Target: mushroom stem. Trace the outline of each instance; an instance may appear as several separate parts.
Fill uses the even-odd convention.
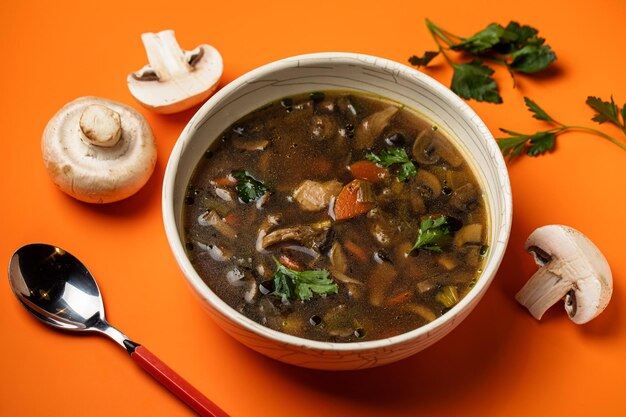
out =
[[[539,269],[528,281],[515,297],[518,302],[525,306],[534,317],[539,320],[548,309],[564,297],[573,287],[572,282],[562,277],[562,270],[564,266],[560,261],[552,261]]]
[[[158,77],[159,81],[166,81],[170,79],[184,76],[192,71],[192,67],[187,61],[184,52],[177,43],[173,30],[167,30],[156,33],[146,33],[142,34],[142,39],[148,58],[150,68],[155,72]]]
[[[81,114],[79,122],[80,132],[80,137],[85,143],[102,147],[112,147],[116,145],[121,137],[122,130],[121,125],[121,119],[119,113],[105,106],[97,104],[93,104],[85,107]]]
[[[141,69],[128,75],[127,82],[129,89],[134,98],[147,108],[160,113],[168,114],[183,111],[206,100],[216,89],[223,72],[223,64],[221,56],[215,48],[209,45],[203,44],[190,51],[183,50],[178,44],[173,30],[166,30],[156,33],[142,33],[142,40],[150,63]]]

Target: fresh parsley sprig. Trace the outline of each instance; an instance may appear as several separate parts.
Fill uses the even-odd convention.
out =
[[[592,120],[600,124],[608,122],[617,126],[626,136],[626,102],[621,109],[616,105],[612,95],[610,103],[594,96],[588,96],[586,102],[586,104],[596,112]],[[621,114],[621,120],[619,119]]]
[[[498,138],[498,144],[504,156],[508,156],[510,160],[525,153],[530,156],[538,156],[553,150],[556,143],[556,137],[568,130],[575,130],[588,132],[607,139],[626,151],[626,145],[605,133],[596,129],[584,126],[572,125],[566,125],[556,120],[530,98],[524,97],[527,108],[532,113],[534,118],[544,121],[556,127],[531,134],[520,133],[501,128],[500,130],[510,137]],[[597,97],[589,96],[585,103],[595,111],[592,120],[600,124],[607,122],[617,126],[626,136],[626,103],[621,109],[616,105],[612,96],[610,103]]]
[[[404,182],[410,177],[415,176],[417,172],[415,165],[410,159],[404,148],[391,147],[383,150],[378,154],[368,153],[365,158],[384,167],[388,167],[395,164],[401,164],[398,170],[397,176],[399,181]]]
[[[272,294],[281,298],[283,302],[292,301],[298,299],[302,301],[306,301],[312,298],[313,294],[324,295],[334,294],[338,292],[338,286],[329,276],[329,272],[323,269],[319,270],[314,270],[298,271],[287,268],[274,258],[277,268],[274,274],[274,290]]]
[[[492,77],[494,70],[483,61],[505,66],[515,82],[515,73],[531,74],[544,70],[556,60],[556,56],[549,45],[545,45],[545,39],[538,36],[538,29],[512,21],[505,27],[495,23],[491,23],[484,29],[467,38],[456,35],[436,25],[427,18],[426,25],[437,45],[438,51],[427,51],[421,56],[411,56],[408,61],[413,65],[419,67],[427,66],[437,55],[442,55],[454,71],[450,89],[463,98],[495,103],[501,103],[502,99],[495,81]],[[465,63],[454,63],[447,51],[461,52],[473,57],[472,61]]]
[[[435,219],[431,216],[428,216],[420,222],[417,240],[414,245],[410,250],[409,253],[416,249],[423,249],[435,252],[443,252],[441,247],[444,243],[453,234],[453,229],[449,223],[449,218],[446,216],[442,216]]]
[[[261,182],[253,178],[244,171],[234,171],[230,174],[236,179],[237,179],[236,190],[240,199],[245,203],[249,203],[258,199],[264,195],[265,193],[269,191],[268,187]]]

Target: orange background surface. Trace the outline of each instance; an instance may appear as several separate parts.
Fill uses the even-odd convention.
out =
[[[110,0],[105,2],[74,1],[36,2],[2,1],[0,5],[0,187],[0,264],[7,265],[14,249],[31,242],[49,242],[62,246],[84,261],[100,283],[110,323],[147,347],[233,416],[549,416],[626,416],[626,312],[625,301],[626,153],[604,139],[577,132],[559,138],[556,152],[538,159],[525,158],[509,165],[514,199],[514,218],[510,242],[504,261],[487,295],[473,313],[448,337],[420,354],[391,365],[366,371],[336,373],[301,369],[270,360],[237,343],[213,323],[187,285],[170,252],[161,221],[161,185],[169,152],[195,109],[173,116],[159,116],[139,107],[126,88],[125,75],[148,63],[139,36],[143,32],[174,28],[181,46],[190,49],[201,43],[211,43],[222,53],[226,67],[222,86],[255,67],[291,55],[323,51],[348,51],[376,55],[401,62],[434,46],[423,20],[427,17],[455,34],[470,35],[492,22],[506,23],[511,19],[537,27],[558,55],[558,62],[546,76],[518,78],[517,90],[504,70],[497,72],[504,105],[470,103],[495,135],[499,126],[530,133],[544,126],[526,111],[522,96],[529,95],[558,120],[593,126],[591,110],[583,103],[588,94],[625,102],[626,3],[622,0],[434,1],[371,2],[225,1],[157,1],[143,2]],[[133,364],[124,350],[100,336],[80,336],[54,331],[37,322],[15,300],[6,281],[0,287],[0,416],[185,416],[193,413]],[[40,152],[40,136],[48,120],[64,103],[83,95],[97,95],[132,105],[148,118],[157,138],[159,157],[155,173],[145,188],[127,201],[102,206],[83,204],[58,191],[46,176]],[[615,290],[607,311],[586,326],[573,325],[559,306],[550,310],[541,322],[535,321],[513,298],[536,268],[531,257],[523,251],[524,240],[536,226],[560,222],[585,232],[602,250],[612,266]],[[443,64],[425,72],[449,86],[452,71]],[[619,130],[603,125],[604,131],[620,138]]]

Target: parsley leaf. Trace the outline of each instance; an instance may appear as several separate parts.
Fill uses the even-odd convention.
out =
[[[497,84],[491,76],[494,72],[494,70],[483,64],[481,60],[476,59],[471,62],[466,64],[453,64],[454,74],[452,80],[451,89],[462,98],[495,103],[501,103],[502,99],[499,94]]]
[[[586,100],[586,104],[593,109],[596,113],[592,119],[594,121],[600,124],[607,122],[607,121],[615,125],[621,129],[624,129],[624,124],[621,123],[619,119],[619,111],[618,107],[615,103],[613,98],[611,95],[611,102],[605,101],[597,97],[589,96]],[[623,118],[626,107],[621,110]]]
[[[451,89],[462,98],[495,103],[501,103],[502,99],[499,94],[497,85],[492,76],[494,72],[492,68],[482,62],[505,66],[513,78],[515,73],[530,74],[544,70],[557,59],[550,46],[545,44],[545,39],[538,36],[538,29],[512,21],[505,26],[495,23],[491,23],[485,28],[469,37],[455,35],[427,20],[426,24],[439,50],[435,52],[426,52],[423,57],[413,56],[408,59],[410,63],[418,67],[426,66],[434,56],[441,54],[454,70]],[[450,50],[463,53],[474,58],[470,63],[460,63],[454,62],[448,52]]]
[[[434,220],[431,215],[420,222],[419,230],[417,239],[414,245],[409,252],[410,252],[416,249],[423,249],[435,252],[442,252],[441,246],[452,233],[448,217],[446,216],[442,216]]]
[[[399,167],[398,174],[398,180],[402,182],[405,182],[408,178],[416,175],[416,168],[413,162],[409,161],[404,163]]]
[[[527,44],[523,47],[512,52],[510,56],[512,60],[508,67],[511,69],[523,73],[534,73],[545,69],[557,59],[555,54],[548,45]]]
[[[538,156],[554,149],[556,138],[556,133],[550,130],[537,132],[529,135],[519,133],[504,129],[499,129],[510,135],[510,137],[498,139],[498,144],[504,156],[509,156],[509,160],[524,153],[530,156]]]
[[[373,153],[369,153],[366,155],[366,159],[379,164],[385,167],[388,167],[394,164],[401,164],[397,173],[399,181],[403,182],[407,180],[408,178],[416,175],[416,168],[414,164],[410,159],[404,148],[396,148],[394,147],[383,150],[377,155]]]
[[[524,97],[524,100],[527,107],[533,114],[533,117],[537,119],[552,122],[556,121],[551,117],[540,107],[532,100],[528,97]]]
[[[315,270],[297,271],[287,268],[274,258],[277,268],[274,274],[274,291],[272,294],[278,296],[285,302],[296,300],[306,301],[312,298],[313,294],[323,295],[334,294],[338,292],[338,286],[333,280],[329,278],[329,272],[326,270]]]
[[[529,145],[526,150],[527,155],[532,156],[537,156],[553,150],[555,143],[556,137],[554,133],[545,131],[543,132],[539,132],[529,138]]]
[[[432,59],[439,55],[439,51],[426,51],[422,57],[419,57],[415,55],[411,56],[408,60],[410,64],[419,67],[425,66],[429,64]]]
[[[238,180],[236,186],[236,190],[240,199],[245,203],[249,203],[258,199],[270,190],[262,182],[258,181],[249,175],[244,171],[234,171],[230,174]]]
[[[524,97],[526,106],[536,119],[544,121],[555,127],[532,134],[524,134],[501,128],[500,130],[510,137],[498,138],[497,143],[503,155],[508,156],[510,160],[525,153],[530,156],[539,156],[554,149],[556,142],[556,137],[563,132],[570,130],[584,131],[605,138],[626,151],[626,144],[601,131],[589,127],[574,125],[566,125],[557,121],[547,114],[541,107],[528,97]],[[589,96],[585,103],[597,112],[592,119],[601,124],[607,121],[614,124],[626,134],[626,126],[620,120],[619,116],[620,112],[626,123],[626,106],[620,110],[611,96],[611,102],[606,102],[597,97]]]
[[[504,30],[501,37],[500,43],[494,46],[494,49],[503,54],[507,54],[527,43],[530,39],[535,38],[538,32],[535,28],[527,25],[521,25],[515,21],[511,21]],[[543,38],[536,38],[538,43],[543,43]]]
[[[498,139],[497,143],[503,155],[509,157],[509,160],[513,158],[522,154],[525,149],[526,142],[529,140],[528,136],[520,134],[518,135],[514,135],[504,129],[499,129],[505,132],[511,134],[511,137],[503,138]]]
[[[467,52],[471,54],[476,54],[487,51],[499,43],[505,30],[502,26],[494,23],[491,23],[483,30],[473,35],[465,41],[455,44],[451,48],[454,50]]]

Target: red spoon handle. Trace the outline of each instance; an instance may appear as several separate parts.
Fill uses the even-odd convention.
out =
[[[216,405],[169,367],[142,345],[136,347],[130,356],[135,362],[155,379],[173,393],[201,416],[228,417],[228,415]]]

